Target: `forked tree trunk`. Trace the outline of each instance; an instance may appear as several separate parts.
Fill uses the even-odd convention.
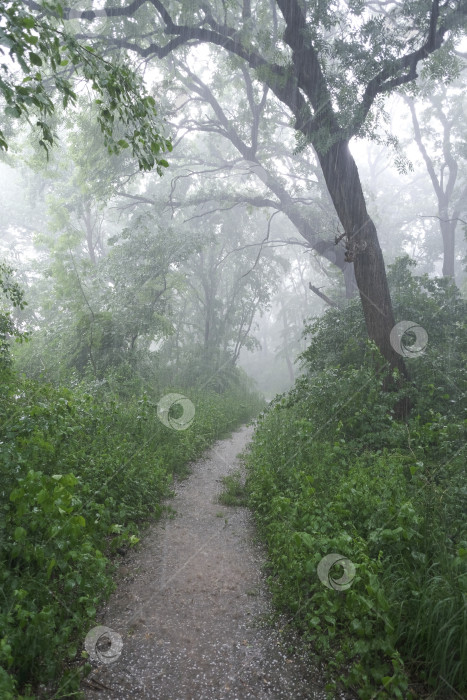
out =
[[[397,368],[404,377],[408,376],[402,356],[391,346],[390,333],[395,324],[383,257],[374,223],[368,214],[357,168],[346,140],[340,140],[324,153],[317,152],[324,176],[337,213],[346,233],[347,257],[354,262],[355,276],[359,291],[368,333],[392,368]]]
[[[271,86],[279,98],[290,107],[296,119],[295,125],[313,145],[320,163],[326,184],[338,216],[346,234],[347,259],[354,262],[355,277],[361,300],[368,334],[392,369],[398,369],[404,378],[408,376],[403,357],[391,346],[390,335],[395,323],[382,253],[379,243],[375,226],[368,214],[357,167],[349,148],[347,131],[340,125],[336,114],[333,110],[331,93],[316,50],[307,31],[307,19],[302,6],[297,0],[276,0],[287,24],[284,34],[284,39],[292,49],[295,83],[290,83],[289,89],[282,90],[276,85]],[[307,104],[303,98],[305,94],[315,114],[311,117]],[[324,144],[326,137],[332,142],[331,147]]]

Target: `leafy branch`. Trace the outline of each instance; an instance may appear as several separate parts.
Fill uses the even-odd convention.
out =
[[[25,10],[21,2],[0,2],[0,52],[7,60],[0,65],[0,93],[6,102],[5,115],[17,119],[22,118],[30,123],[34,115],[41,134],[39,143],[47,153],[57,139],[50,126],[50,118],[55,112],[54,92],[61,96],[63,108],[76,103],[77,97],[72,81],[64,75],[63,69],[68,66],[72,69],[72,75],[83,77],[91,86],[96,96],[93,102],[97,110],[97,120],[109,154],[117,154],[130,146],[141,170],[149,171],[155,167],[160,175],[168,164],[161,154],[172,149],[170,140],[162,136],[154,98],[147,94],[141,78],[126,63],[119,61],[111,62],[98,55],[91,46],[82,44],[63,28],[63,7],[56,1],[45,4],[47,15],[41,15]],[[7,150],[8,145],[4,132],[0,129],[0,149]],[[51,77],[54,89],[50,91],[49,82]]]

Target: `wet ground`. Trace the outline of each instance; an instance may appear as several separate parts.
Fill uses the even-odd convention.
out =
[[[200,460],[192,465],[192,475],[176,487],[176,496],[169,504],[177,511],[174,518],[167,516],[149,530],[136,551],[130,551],[120,568],[118,587],[100,616],[99,622],[120,635],[122,640],[121,655],[112,663],[94,662],[93,671],[83,684],[87,700],[146,698],[166,700],[282,699],[286,700],[325,699],[323,675],[300,652],[291,653],[279,623],[267,622],[272,609],[263,573],[264,551],[254,540],[254,527],[248,509],[220,505],[216,500],[222,488],[221,477],[239,468],[238,456],[251,436],[252,428],[243,428],[231,437],[219,442]],[[105,655],[105,637],[99,647]]]

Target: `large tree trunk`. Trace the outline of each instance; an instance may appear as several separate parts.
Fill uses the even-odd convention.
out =
[[[391,345],[390,334],[395,324],[383,258],[375,226],[368,214],[357,168],[348,145],[349,133],[339,123],[338,115],[333,110],[332,97],[319,54],[310,37],[306,14],[301,3],[296,0],[277,0],[286,23],[284,38],[292,50],[293,56],[294,83],[290,83],[290,90],[280,90],[277,85],[271,86],[279,98],[290,107],[296,119],[295,125],[313,145],[320,163],[328,190],[346,235],[347,257],[354,265],[355,276],[361,300],[368,333],[392,368],[397,368],[403,376],[408,376],[403,359]],[[305,94],[309,101],[309,106],[303,98]],[[311,104],[313,112],[308,108]]]
[[[318,151],[318,155],[325,179],[337,213],[346,233],[346,242],[348,259],[354,262],[354,269],[369,337],[374,341],[382,354],[388,361],[391,367],[399,369],[403,376],[408,376],[402,356],[390,344],[390,333],[395,324],[383,257],[379,243],[376,228],[367,211],[357,168],[346,140],[340,140],[323,153]]]
[[[447,210],[439,210],[440,223],[440,227],[442,235],[443,245],[443,266],[442,270],[443,276],[454,278],[455,274],[454,263],[455,265],[455,231],[457,221],[454,219],[450,220]]]
[[[295,375],[293,365],[289,353],[288,341],[289,335],[289,329],[287,315],[287,310],[281,298],[281,312],[283,324],[284,342],[284,353],[289,375],[290,380],[292,384],[295,382]]]

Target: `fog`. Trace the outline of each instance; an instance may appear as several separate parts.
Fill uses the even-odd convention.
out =
[[[174,144],[169,167],[162,177],[155,173],[141,174],[127,154],[110,158],[101,144],[85,99],[66,117],[68,124],[58,124],[58,144],[46,158],[25,128],[19,128],[1,166],[2,258],[14,266],[26,289],[27,309],[18,317],[25,328],[32,324],[39,337],[58,323],[63,334],[59,303],[83,308],[85,313],[114,312],[106,290],[116,285],[109,266],[117,249],[112,243],[125,235],[126,246],[133,244],[135,267],[146,265],[145,283],[154,286],[159,274],[166,285],[168,269],[147,257],[152,244],[154,252],[164,250],[164,264],[171,266],[171,282],[158,299],[166,317],[163,326],[140,320],[118,350],[121,361],[129,353],[159,346],[163,364],[188,352],[213,363],[213,373],[228,357],[257,381],[260,390],[269,394],[288,388],[299,371],[298,355],[303,348],[303,322],[321,314],[328,305],[308,288],[310,283],[338,303],[346,304],[343,272],[328,259],[345,248],[343,239],[334,244],[342,232],[310,145],[297,154],[294,133],[276,100],[264,104],[261,122],[256,128],[257,149],[254,162],[241,156],[248,148],[252,122],[251,105],[234,101],[231,83],[220,83],[216,70],[206,77],[202,93],[190,98],[181,63],[183,82],[177,83],[172,66],[150,89],[157,95],[165,85],[163,120]],[[463,212],[465,201],[462,144],[465,115],[461,76],[444,90],[435,106],[422,94],[416,101],[423,153],[415,141],[409,108],[398,95],[386,100],[387,121],[376,126],[372,139],[353,139],[350,146],[358,166],[370,214],[376,223],[386,266],[405,253],[415,261],[417,274],[442,275],[444,259],[440,206],[453,227],[452,263],[457,287],[465,290],[465,242]],[[55,279],[49,277],[51,266],[72,269],[69,290],[57,299]],[[126,294],[138,306],[137,272],[123,260]],[[442,186],[451,176],[453,192],[440,203],[427,163]],[[328,247],[328,258],[320,256],[303,220]],[[452,163],[443,162],[442,139],[448,140]],[[141,225],[152,238],[138,251]],[[96,287],[91,305],[82,290],[89,284]],[[443,133],[441,104],[451,124]],[[70,315],[69,334],[77,320]],[[244,313],[232,313],[233,307],[249,310]],[[119,311],[125,316],[129,309],[122,306]],[[114,324],[126,322],[115,315]],[[87,150],[90,139],[96,150]],[[359,294],[356,285],[349,295]],[[56,356],[50,363],[56,369]]]
[[[0,102],[0,379],[3,383],[2,432],[5,514],[1,524],[9,547],[19,547],[29,527],[9,519],[9,495],[29,469],[48,478],[69,472],[81,479],[79,461],[104,452],[112,461],[116,442],[85,449],[85,437],[61,463],[59,443],[74,440],[72,424],[89,436],[111,415],[108,437],[120,434],[133,459],[132,439],[145,445],[155,420],[160,468],[169,480],[214,440],[271,405],[269,436],[299,480],[309,467],[297,465],[293,447],[302,429],[327,446],[355,443],[356,464],[366,452],[396,450],[409,472],[429,463],[428,426],[436,426],[436,464],[457,465],[462,457],[462,404],[465,399],[465,302],[467,291],[467,128],[465,8],[461,3],[363,3],[268,2],[74,2],[63,8],[54,0],[48,4],[0,2]],[[430,670],[431,645],[409,633],[391,617],[395,642],[381,656],[405,659],[410,669],[394,671],[394,694],[377,689],[390,686],[387,669],[352,684],[351,691],[369,697],[441,697],[447,688],[464,698],[465,656]],[[424,485],[455,484],[455,495],[432,494],[432,506],[448,513],[437,540],[413,556],[436,567],[441,554],[465,561],[464,474],[460,465],[456,473],[424,473]],[[61,677],[60,660],[44,674],[29,675],[27,657],[16,640],[15,662],[4,662],[12,699],[32,687],[39,698]],[[395,513],[400,504],[418,501],[413,492],[400,493],[377,522],[381,531],[403,526],[405,539],[420,538],[428,511],[413,517],[410,527]],[[143,507],[110,517],[114,495],[106,531],[98,537],[122,536],[116,546],[130,546],[131,523],[150,517]],[[265,453],[252,467],[252,507],[261,511],[259,465],[274,462]],[[293,486],[278,481],[282,466],[275,466],[267,486],[293,499]],[[297,548],[314,519],[291,524]],[[453,634],[464,655],[466,648],[465,626]],[[18,554],[11,548],[3,566],[10,571]],[[74,418],[67,428],[59,411],[63,404]],[[53,577],[58,556],[50,552],[48,577]],[[24,434],[9,428],[24,421],[30,426]],[[380,555],[370,548],[365,555],[374,563]],[[274,418],[281,406],[292,414]],[[263,445],[260,422],[255,444]]]

